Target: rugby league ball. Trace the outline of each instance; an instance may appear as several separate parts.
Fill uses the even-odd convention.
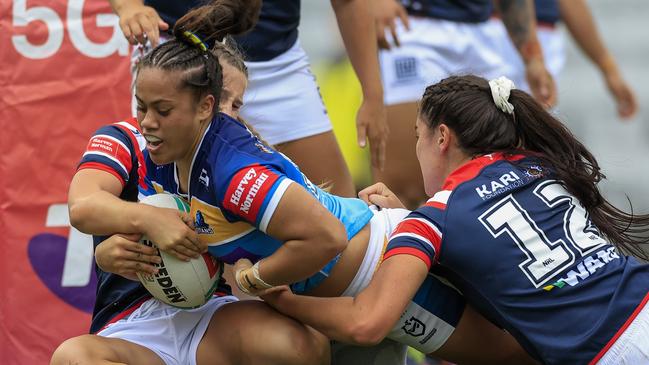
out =
[[[157,265],[158,273],[154,275],[146,273],[137,273],[138,278],[146,289],[156,298],[163,302],[172,306],[187,309],[199,307],[207,302],[217,288],[223,269],[223,264],[208,253],[204,253],[199,258],[183,261],[168,253],[158,250],[163,262]],[[191,207],[181,198],[168,194],[154,194],[144,198],[139,202],[158,207],[176,209],[183,212],[189,212]],[[144,235],[139,243],[153,247],[157,245]]]

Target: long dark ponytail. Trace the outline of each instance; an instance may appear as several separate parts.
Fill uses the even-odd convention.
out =
[[[532,155],[551,167],[557,178],[562,181],[568,191],[577,198],[588,212],[593,222],[605,237],[624,251],[647,260],[649,256],[640,245],[649,243],[649,215],[629,214],[613,206],[601,194],[597,185],[605,177],[592,153],[573,135],[567,127],[549,113],[527,93],[513,89],[508,100],[515,107],[512,115],[499,110],[493,100],[489,84],[484,78],[468,75],[449,77],[427,88],[422,99],[419,113],[422,121],[432,128],[443,122],[457,134],[460,148],[469,155],[474,156],[495,152]]]
[[[159,68],[165,70],[173,70],[184,71],[180,87],[186,87],[191,89],[196,97],[200,98],[206,95],[213,95],[218,104],[222,89],[222,70],[217,59],[210,50],[216,42],[221,42],[226,36],[242,34],[250,30],[256,23],[261,6],[261,0],[216,0],[197,8],[193,9],[178,20],[173,29],[174,39],[160,45],[144,56],[138,64],[138,70],[149,67]]]

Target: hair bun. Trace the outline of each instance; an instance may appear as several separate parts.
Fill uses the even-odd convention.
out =
[[[200,39],[211,47],[216,41],[221,41],[228,35],[237,35],[245,33],[252,29],[256,25],[259,15],[261,7],[261,0],[214,0],[203,6],[193,9],[178,20],[174,28],[174,35],[178,38],[182,38],[184,32],[188,31],[197,35]]]

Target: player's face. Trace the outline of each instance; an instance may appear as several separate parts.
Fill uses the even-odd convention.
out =
[[[219,108],[220,111],[236,119],[239,115],[239,111],[243,103],[243,95],[247,87],[247,79],[244,73],[235,67],[223,61],[221,64],[223,72],[223,88]]]
[[[205,127],[209,123],[214,100],[212,96],[207,96],[198,101],[189,89],[179,87],[182,71],[170,72],[156,68],[148,67],[139,71],[136,82],[137,118],[147,142],[147,149],[153,162],[157,164],[165,164],[173,162],[191,161],[193,153],[201,138]]]
[[[419,161],[423,179],[426,195],[431,196],[441,189],[443,180],[442,171],[442,161],[438,144],[439,137],[439,133],[438,129],[431,129],[418,117],[416,123],[416,132],[417,136],[416,151],[417,157]]]

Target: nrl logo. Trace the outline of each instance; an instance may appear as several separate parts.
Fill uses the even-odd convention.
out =
[[[426,328],[425,324],[413,316],[408,320],[406,320],[402,328],[404,332],[414,337],[422,336],[426,332]]]

